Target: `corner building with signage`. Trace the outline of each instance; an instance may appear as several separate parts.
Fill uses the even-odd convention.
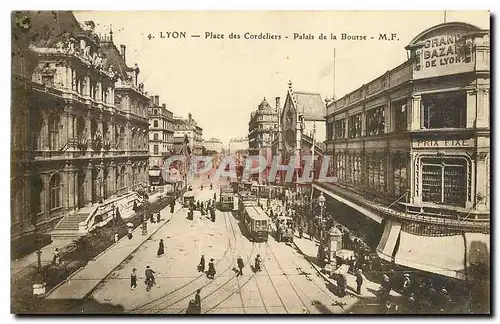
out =
[[[313,187],[338,204],[346,205],[371,219],[381,236],[377,250],[379,257],[395,264],[462,280],[477,280],[477,267],[489,267],[490,213],[490,43],[489,31],[464,23],[450,22],[431,27],[416,36],[406,48],[409,53],[408,60],[327,106],[327,123],[326,154],[333,156],[328,173],[339,178],[336,184],[315,183]]]

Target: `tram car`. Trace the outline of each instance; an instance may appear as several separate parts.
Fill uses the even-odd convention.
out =
[[[269,218],[262,208],[255,205],[250,205],[244,208],[243,218],[245,226],[249,234],[251,241],[256,242],[268,241],[269,222]]]
[[[222,211],[230,211],[234,209],[234,194],[233,189],[229,186],[224,186],[220,188],[220,192],[219,209]]]

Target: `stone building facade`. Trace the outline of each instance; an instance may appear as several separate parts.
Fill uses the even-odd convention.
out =
[[[248,133],[249,155],[259,155],[261,150],[270,147],[271,144],[277,131],[278,123],[278,112],[276,107],[272,108],[265,97],[258,106],[258,109],[252,112],[250,117]]]
[[[386,227],[379,246],[379,256],[393,262],[453,277],[464,278],[467,271],[471,242],[483,246],[488,239],[479,237],[474,233],[489,233],[490,205],[490,61],[489,32],[468,24],[453,22],[432,27],[417,35],[407,47],[410,59],[327,106],[327,153],[334,158],[330,163],[330,175],[338,177],[335,184],[316,184],[316,189],[357,210]],[[429,250],[405,249],[410,246],[425,248],[424,240],[436,237],[433,244],[440,244],[447,258],[438,257]],[[476,236],[470,239],[471,232]]]
[[[71,12],[17,12],[13,14],[12,106],[11,185],[11,240],[21,242],[26,235],[50,231],[62,218],[108,198],[129,192],[136,186],[147,181],[148,158],[147,117],[147,107],[148,99],[141,84],[137,84],[138,68],[127,68],[124,58],[113,44],[112,34],[102,39],[93,32],[94,23],[90,21],[81,26]]]
[[[160,168],[163,164],[163,160],[172,154],[174,147],[173,136],[174,132],[173,127],[173,113],[166,108],[166,104],[160,105],[159,95],[150,97],[150,103],[148,112],[149,120],[149,154],[150,152],[149,164],[151,168]]]

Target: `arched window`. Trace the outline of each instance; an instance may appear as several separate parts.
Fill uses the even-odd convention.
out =
[[[154,133],[154,140],[157,141],[158,139],[158,134],[156,133]]]
[[[153,125],[156,129],[158,126],[158,121],[156,120],[154,120],[154,125]]]
[[[49,145],[50,145],[49,149],[52,150],[58,150],[59,148],[59,117],[55,115],[51,115],[49,118]]]
[[[62,193],[61,188],[62,186],[61,179],[60,175],[57,173],[50,178],[49,186],[50,190],[50,210],[55,209],[61,207],[61,195]]]
[[[153,114],[154,116],[158,115],[158,110],[156,109],[153,110]]]

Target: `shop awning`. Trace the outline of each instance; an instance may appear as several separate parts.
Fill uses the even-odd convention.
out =
[[[149,176],[152,177],[160,177],[161,175],[161,170],[149,170]]]
[[[401,229],[401,224],[391,220],[387,220],[382,237],[377,248],[377,255],[382,259],[391,262],[393,261],[392,256],[393,256],[397,241],[400,235]]]
[[[378,223],[382,223],[383,217],[378,214],[371,211],[351,201],[333,193],[332,192],[321,187],[315,184],[313,184],[313,188],[317,189],[318,190],[344,204],[351,207],[367,216]]]
[[[401,231],[398,251],[396,252],[395,259],[395,263],[405,266],[458,279],[464,279],[465,253],[465,243],[463,235],[443,236],[423,236],[415,235]]]

